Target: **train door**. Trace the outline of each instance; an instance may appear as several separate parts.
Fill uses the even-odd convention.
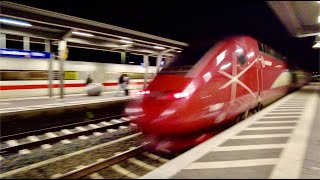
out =
[[[257,94],[258,89],[257,82],[256,60],[257,56],[256,53],[252,47],[243,39],[242,42],[240,42],[236,43],[236,46],[235,55],[236,53],[237,75],[238,78],[236,90],[237,88],[237,97],[242,104],[246,105],[246,109],[250,109],[256,106],[258,97]]]
[[[264,61],[264,57],[260,55],[259,51],[257,54],[257,58],[258,57],[256,64],[256,69],[257,85],[257,105],[262,105],[263,93],[263,73]],[[261,108],[260,106],[259,108]]]

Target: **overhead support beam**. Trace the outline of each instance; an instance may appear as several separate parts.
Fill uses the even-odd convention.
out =
[[[0,48],[6,48],[6,34],[1,33],[0,36]]]
[[[164,46],[170,46],[175,47],[177,46],[184,47],[188,45],[187,43],[177,41],[153,35],[124,28],[94,21],[86,19],[76,17],[54,12],[32,7],[27,6],[15,3],[5,1],[1,3],[1,12],[3,16],[11,18],[18,18],[22,20],[49,25],[67,28],[73,28],[79,30],[83,30],[87,32],[94,33],[103,34],[113,36],[119,38],[127,37],[132,39],[138,42],[145,42],[156,45],[161,44]],[[22,11],[23,13],[18,13]]]
[[[72,32],[75,30],[71,29],[68,31],[68,32],[63,35],[60,39],[62,40],[66,40],[66,39],[71,37],[72,36]]]
[[[24,36],[23,39],[23,49],[26,50],[30,50],[30,37],[28,37]]]
[[[296,34],[296,29],[300,28],[301,26],[300,22],[299,22],[297,17],[294,12],[294,10],[290,4],[290,2],[288,1],[267,1],[268,5],[271,7],[273,11],[278,17],[285,26],[292,36],[295,36]]]
[[[297,29],[296,37],[304,37],[315,36],[320,35],[320,25],[313,25],[311,26],[304,26],[300,28]]]

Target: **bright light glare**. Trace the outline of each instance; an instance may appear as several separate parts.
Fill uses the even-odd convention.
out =
[[[173,97],[177,99],[187,97],[191,94],[188,93],[190,92],[184,91],[180,93],[176,93],[172,96],[175,96]]]
[[[73,34],[77,34],[78,35],[91,37],[95,35],[87,33],[79,32],[72,32]]]
[[[320,43],[319,42],[317,43],[312,47],[315,48],[320,48]]]
[[[205,82],[208,82],[211,78],[212,76],[210,72],[207,72],[207,73],[203,75],[203,80],[204,78]]]
[[[318,16],[318,23],[320,23],[320,16]]]
[[[226,50],[224,51],[218,55],[216,59],[217,59],[217,65],[219,65],[221,61],[225,58],[225,54]]]
[[[145,95],[150,94],[150,91],[149,90],[143,91],[144,90],[136,92],[136,95]]]
[[[119,40],[120,42],[125,43],[132,44],[134,42],[127,40]]]
[[[228,68],[231,64],[232,63],[227,63],[229,64],[222,65],[220,69],[221,70]]]
[[[158,49],[162,49],[160,50],[166,49],[166,48],[158,46],[153,46],[153,48]]]
[[[247,57],[250,58],[254,56],[254,52],[251,52],[247,54]]]
[[[234,52],[238,53],[242,53],[243,51],[243,49],[241,48],[238,49]]]
[[[28,27],[32,26],[30,23],[22,21],[15,20],[4,18],[0,18],[0,22],[10,24],[22,26],[30,26]]]
[[[178,50],[176,52],[180,53],[182,51]]]

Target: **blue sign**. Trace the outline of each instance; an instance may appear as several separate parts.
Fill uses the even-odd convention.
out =
[[[4,49],[0,48],[0,57],[5,57],[22,58],[51,58],[51,53],[47,52],[31,51],[20,50],[12,49]]]

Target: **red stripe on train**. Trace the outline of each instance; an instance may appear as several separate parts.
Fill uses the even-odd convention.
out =
[[[30,89],[35,89],[48,88],[50,87],[46,84],[42,84],[38,85],[6,85],[0,86],[0,90],[13,90]],[[64,84],[64,87],[85,87],[85,84],[81,83],[77,84]],[[116,86],[119,84],[117,83],[103,83],[104,86]],[[141,85],[145,83],[143,82],[133,82],[129,84],[132,85]],[[60,86],[60,84],[53,84],[53,88],[59,88]]]

